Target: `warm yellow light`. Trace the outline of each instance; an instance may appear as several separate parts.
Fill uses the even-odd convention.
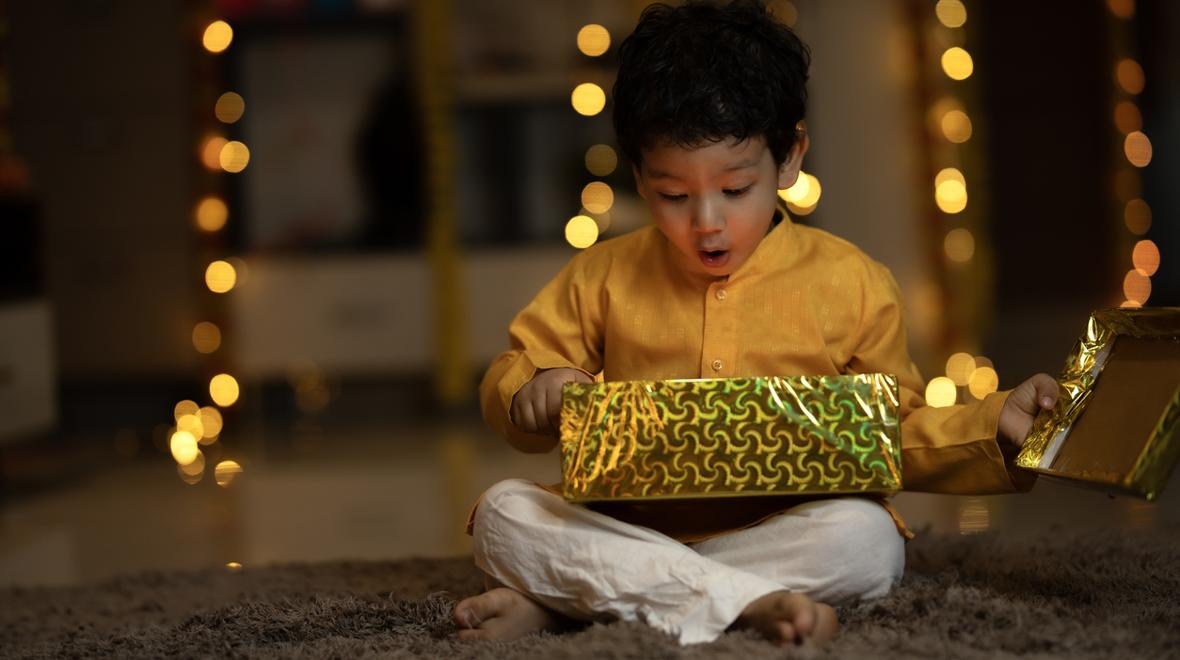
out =
[[[211,380],[209,386],[210,395],[214,403],[221,407],[227,407],[232,405],[238,400],[240,391],[238,382],[231,375],[222,373],[214,376]]]
[[[1126,308],[1137,309],[1142,307],[1142,304],[1136,301],[1129,300],[1125,300],[1119,305],[1121,309],[1122,308]]]
[[[585,165],[588,171],[597,176],[604,177],[612,173],[617,166],[618,159],[615,150],[606,144],[597,144],[590,147],[587,151],[585,157]]]
[[[226,563],[226,568],[231,571],[238,571],[242,569],[242,564],[236,561],[232,561]]]
[[[946,365],[946,374],[953,382],[956,386],[965,386],[969,383],[970,377],[977,365],[974,357],[967,353],[960,352],[954,354],[948,358]]]
[[[965,142],[970,139],[973,129],[970,119],[962,110],[952,110],[943,115],[941,122],[941,129],[947,140],[953,143],[960,144]]]
[[[1127,202],[1124,211],[1124,221],[1129,231],[1137,235],[1145,235],[1150,228],[1152,221],[1152,214],[1150,206],[1142,199],[1136,198]]]
[[[973,69],[973,61],[969,53],[962,48],[956,46],[948,49],[944,52],[941,58],[941,64],[943,69],[947,76],[955,80],[963,80],[972,75]]]
[[[1126,136],[1124,142],[1124,152],[1127,159],[1132,165],[1140,168],[1145,167],[1151,162],[1152,156],[1152,146],[1148,137],[1143,133],[1139,131],[1133,131]]]
[[[1119,61],[1116,67],[1115,75],[1117,82],[1122,89],[1129,94],[1136,95],[1143,91],[1145,84],[1145,76],[1142,67],[1133,59],[1126,58]]]
[[[193,462],[200,453],[197,441],[193,434],[187,431],[177,430],[171,435],[169,444],[171,453],[176,462],[181,465],[187,465]]]
[[[602,213],[600,214],[595,214],[593,217],[598,227],[599,235],[603,234],[609,229],[611,222],[611,213]]]
[[[773,0],[767,3],[773,15],[779,20],[790,27],[794,27],[798,18],[797,7],[789,0]]]
[[[182,415],[177,421],[176,427],[178,431],[185,431],[191,434],[195,438],[200,438],[204,435],[204,430],[200,415],[199,414],[190,414]]]
[[[602,55],[608,50],[611,42],[609,31],[601,25],[595,24],[589,24],[582,27],[577,34],[576,40],[578,49],[584,54],[588,56],[595,57]]]
[[[950,378],[944,377],[938,377],[931,380],[926,387],[925,396],[927,404],[932,407],[947,407],[955,404],[957,397],[957,390],[955,384]]]
[[[238,94],[234,92],[226,92],[219,97],[215,104],[214,113],[218,120],[224,123],[229,124],[235,123],[240,119],[244,112],[245,106],[244,99]]]
[[[1140,273],[1136,270],[1129,270],[1124,278],[1123,287],[1124,297],[1141,305],[1146,303],[1150,296],[1152,289],[1151,281],[1149,277]]]
[[[613,204],[614,198],[613,192],[609,185],[602,182],[596,181],[590,183],[585,186],[581,194],[581,201],[583,206],[592,213],[599,214],[608,212]]]
[[[229,486],[242,474],[242,468],[236,461],[230,460],[225,460],[218,463],[214,470],[216,483],[220,486],[225,487]]]
[[[1111,13],[1117,17],[1125,20],[1133,17],[1135,10],[1135,0],[1107,0],[1107,5]]]
[[[994,363],[988,358],[984,356],[977,355],[975,358],[976,368],[985,367],[994,368]]]
[[[973,371],[968,382],[968,389],[975,399],[982,399],[998,389],[998,374],[994,369],[988,366],[980,366]]]
[[[197,477],[202,475],[206,465],[206,461],[202,452],[198,449],[196,456],[190,463],[177,465],[181,473],[190,477]]]
[[[810,174],[800,171],[796,181],[790,188],[779,191],[779,195],[787,204],[790,211],[799,215],[806,215],[814,211],[822,194],[822,187],[818,179]]]
[[[223,428],[223,418],[219,410],[211,406],[203,406],[199,411],[203,431],[202,436],[197,440],[202,444],[211,444],[221,432]]]
[[[962,26],[967,21],[967,15],[966,8],[960,0],[939,0],[935,7],[935,12],[938,19],[943,25],[949,28],[957,28]]]
[[[1126,134],[1136,131],[1139,131],[1142,127],[1142,119],[1141,114],[1136,104],[1130,101],[1122,101],[1116,105],[1114,112],[1114,122],[1117,128],[1121,133]]]
[[[203,354],[209,354],[215,352],[220,347],[221,339],[221,334],[218,326],[210,322],[203,321],[195,325],[192,334],[192,342],[196,350]]]
[[[219,164],[222,169],[229,173],[238,173],[245,169],[249,162],[250,156],[249,150],[245,144],[239,141],[229,141],[222,148],[219,154]]]
[[[194,214],[197,226],[202,230],[208,232],[215,232],[221,229],[226,224],[228,217],[228,209],[224,201],[215,196],[205,196],[198,204]]]
[[[580,114],[586,116],[595,116],[604,109],[606,101],[606,95],[602,88],[593,83],[581,83],[571,93],[571,102],[574,109]]]
[[[179,402],[174,406],[174,420],[177,421],[182,417],[186,415],[193,415],[198,413],[199,409],[198,404],[194,401],[186,399]]]
[[[945,213],[955,214],[964,210],[967,204],[968,198],[966,188],[964,183],[954,179],[948,179],[936,185],[935,198],[938,208]]]
[[[1141,240],[1136,243],[1133,249],[1132,256],[1132,260],[1136,270],[1143,275],[1150,277],[1156,273],[1160,264],[1160,253],[1158,248],[1154,242],[1150,240]]]
[[[206,270],[205,277],[207,287],[212,291],[216,293],[225,293],[233,289],[236,283],[236,272],[231,264],[226,261],[220,260],[210,263]]]
[[[191,486],[200,483],[203,477],[203,472],[192,475],[188,474],[185,470],[185,466],[177,465],[177,474],[182,481]]]
[[[567,222],[565,229],[565,237],[568,243],[576,248],[583,249],[592,245],[597,241],[599,232],[597,224],[592,217],[584,215],[576,215]]]
[[[936,188],[943,183],[947,181],[957,181],[965,186],[965,178],[961,171],[953,167],[948,167],[939,171],[935,178],[935,184]]]
[[[201,149],[201,162],[207,168],[215,171],[220,169],[220,155],[222,150],[228,142],[224,137],[214,135],[207,137]]]
[[[233,38],[233,31],[230,25],[222,20],[218,20],[209,24],[204,31],[202,39],[203,46],[211,53],[219,53],[224,51],[231,43]]]
[[[975,239],[969,230],[962,228],[957,228],[949,231],[944,240],[944,250],[949,259],[958,263],[965,263],[971,260],[974,254],[975,248]]]

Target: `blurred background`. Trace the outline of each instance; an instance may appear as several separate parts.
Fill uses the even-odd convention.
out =
[[[509,320],[576,251],[647,222],[608,121],[615,52],[646,3],[633,0],[49,0],[1,1],[0,22],[0,583],[73,584],[132,570],[465,553],[463,524],[472,501],[489,485],[508,476],[558,481],[558,456],[516,454],[482,426],[474,393],[483,368],[506,345]],[[844,236],[892,269],[906,295],[912,354],[931,384],[926,396],[937,406],[972,400],[1040,371],[1057,372],[1093,308],[1180,305],[1180,4],[1164,0],[988,0],[776,0],[770,7],[813,48],[806,177],[781,194],[796,220]],[[1145,527],[1180,520],[1178,486],[1155,505],[1041,481],[1030,496],[968,498],[903,494],[897,501],[914,527],[945,533],[1030,532],[1052,526]]]

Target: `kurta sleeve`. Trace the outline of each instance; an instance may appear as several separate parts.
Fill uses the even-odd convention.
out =
[[[1035,474],[1016,467],[1011,462],[1016,450],[1003,451],[997,440],[998,417],[1010,392],[994,392],[978,402],[944,407],[929,407],[922,397],[926,384],[909,357],[899,289],[891,273],[882,265],[870,261],[862,298],[862,310],[848,369],[855,373],[879,372],[896,374],[899,382],[903,481],[905,490],[952,494],[991,494],[1030,490],[1035,480]]]
[[[545,453],[557,445],[557,437],[523,432],[511,422],[512,397],[540,370],[555,368],[574,368],[582,371],[592,378],[602,369],[602,335],[601,286],[587,277],[595,270],[587,263],[586,252],[576,256],[515,318],[509,326],[510,350],[501,354],[491,363],[480,385],[480,398],[483,415],[489,426],[516,448],[526,452]]]

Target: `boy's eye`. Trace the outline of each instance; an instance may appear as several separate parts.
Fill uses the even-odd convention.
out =
[[[672,202],[676,202],[683,201],[688,196],[684,194],[674,194],[660,193],[661,198],[667,201]]]
[[[739,189],[724,189],[723,192],[726,196],[733,197],[737,197],[741,196],[750,190],[753,184],[751,184]]]

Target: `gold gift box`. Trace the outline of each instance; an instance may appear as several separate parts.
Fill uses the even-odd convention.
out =
[[[847,376],[710,379],[565,384],[561,415],[561,447],[564,496],[571,501],[646,500],[763,495],[892,492],[902,489],[897,381],[890,373]]]
[[[1059,382],[1059,399],[1053,411],[1043,411],[1037,418],[1015,463],[1021,467],[1077,483],[1154,500],[1162,490],[1180,457],[1180,308],[1149,308],[1145,309],[1107,309],[1093,312],[1085,332],[1068,356]]]

